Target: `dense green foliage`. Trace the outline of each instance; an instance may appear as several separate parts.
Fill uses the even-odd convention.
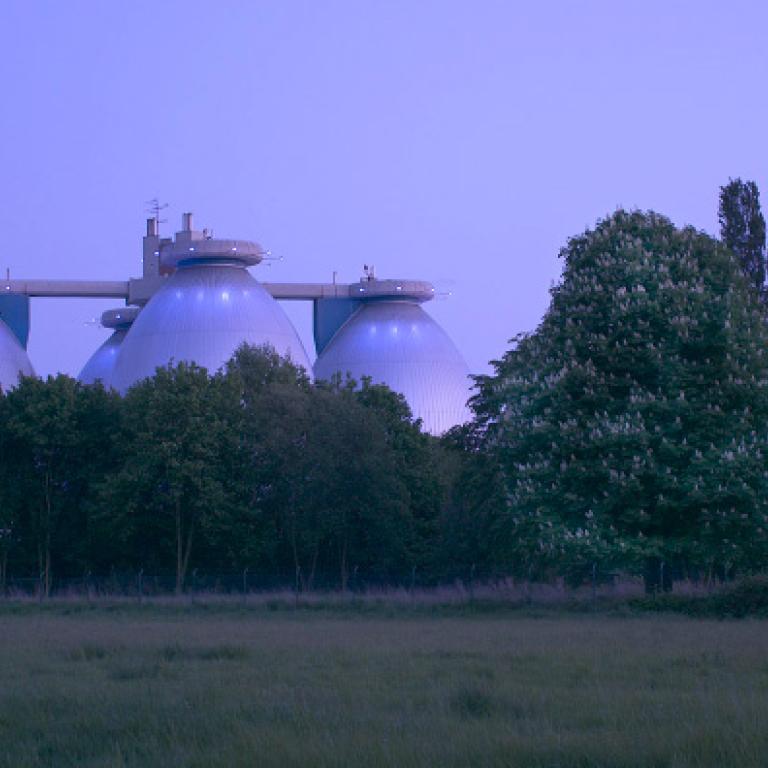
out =
[[[23,562],[25,571],[40,574],[45,590],[50,590],[53,568],[64,572],[78,571],[87,560],[90,546],[90,524],[87,500],[93,495],[96,485],[115,464],[115,437],[121,430],[120,400],[116,395],[107,393],[101,388],[84,388],[66,376],[58,376],[45,382],[32,377],[25,378],[20,386],[0,399],[0,528],[2,532],[2,576],[5,577],[8,562]]]
[[[645,574],[648,589],[668,588],[679,575],[722,580],[763,570],[768,556],[768,340],[763,305],[739,245],[759,246],[755,192],[747,201],[733,183],[723,191],[724,243],[652,213],[620,211],[569,242],[562,252],[564,271],[545,317],[534,333],[518,337],[490,376],[476,377],[475,420],[438,440],[423,433],[400,395],[366,381],[310,382],[304,371],[267,348],[240,348],[224,371],[214,375],[189,364],[166,368],[131,389],[125,397],[60,376],[43,381],[28,377],[0,399],[0,578],[37,577],[46,593],[55,579],[128,573],[165,574],[164,587],[182,590],[198,572],[247,575],[264,586],[351,587],[510,577],[600,581],[616,571]]]
[[[722,241],[737,256],[743,272],[748,281],[759,295],[765,291],[766,266],[766,223],[760,207],[759,191],[755,182],[736,179],[721,188],[719,211]]]
[[[722,619],[745,618],[768,618],[768,579],[764,576],[755,576],[739,580],[722,589],[707,595],[668,594],[642,597],[629,600],[627,605],[630,609],[661,613],[665,612],[678,613],[697,618],[708,617]]]
[[[714,239],[692,229],[679,230],[660,215],[618,212],[581,236],[571,239],[562,253],[565,262],[562,282],[552,290],[551,305],[536,333],[516,339],[513,347],[495,366],[495,375],[479,378],[480,391],[474,402],[478,418],[472,438],[500,481],[488,483],[486,499],[497,546],[494,554],[504,571],[585,574],[594,562],[613,568],[645,570],[651,581],[665,562],[668,574],[685,569],[688,573],[725,574],[763,567],[768,553],[768,475],[765,464],[768,453],[768,335],[756,297],[747,288],[730,251]]]
[[[0,400],[0,551],[4,574],[41,576],[46,593],[53,577],[104,576],[112,572],[174,573],[177,591],[188,584],[192,570],[234,573],[248,568],[254,579],[307,587],[325,584],[345,588],[359,578],[369,583],[393,583],[410,578],[416,568],[425,580],[436,578],[440,564],[434,545],[448,480],[443,468],[445,451],[414,422],[405,401],[385,387],[349,381],[312,385],[303,370],[268,349],[242,347],[222,373],[212,376],[199,367],[184,365],[162,369],[121,398],[97,386],[83,386],[64,375],[42,381],[28,377]]]

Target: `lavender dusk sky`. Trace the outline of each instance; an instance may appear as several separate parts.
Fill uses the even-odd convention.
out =
[[[156,196],[169,204],[164,234],[178,230],[182,211],[194,211],[198,225],[213,227],[217,235],[257,240],[284,260],[252,270],[258,280],[287,281],[357,280],[364,263],[375,263],[379,276],[428,278],[454,295],[427,308],[455,340],[474,372],[484,372],[516,333],[534,329],[548,305],[548,289],[561,273],[557,252],[567,239],[619,206],[655,209],[682,223],[716,233],[718,188],[731,177],[754,179],[768,198],[766,151],[768,144],[768,3],[691,0],[521,2],[484,0],[282,0],[216,1],[3,0],[0,6],[0,69],[4,77],[0,118],[2,267],[14,276],[123,279],[140,273],[146,201]],[[30,354],[38,373],[77,372],[108,332],[87,323],[115,302],[34,299]],[[308,346],[311,338],[309,305],[287,308]]]

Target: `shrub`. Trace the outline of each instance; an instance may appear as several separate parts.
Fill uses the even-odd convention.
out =
[[[768,617],[768,576],[760,575],[741,579],[726,587],[722,591],[706,596],[689,596],[666,594],[653,597],[638,598],[628,601],[631,608],[642,611],[683,613],[688,616],[722,618]]]

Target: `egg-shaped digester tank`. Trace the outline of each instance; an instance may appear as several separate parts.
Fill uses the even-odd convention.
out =
[[[118,353],[129,329],[140,311],[137,307],[122,307],[122,308],[105,311],[101,317],[101,325],[105,328],[113,329],[113,333],[93,354],[86,363],[78,376],[79,382],[89,385],[100,380],[105,388],[110,388]]]
[[[26,351],[16,336],[4,322],[0,319],[0,389],[6,392],[17,385],[20,375],[30,376],[35,374]]]
[[[438,435],[471,418],[467,406],[471,385],[468,368],[460,353],[443,329],[422,309],[417,300],[380,298],[363,303],[336,333],[318,357],[314,370],[316,379],[330,380],[335,374],[350,375],[359,382],[365,376],[369,376],[373,383],[383,383],[405,397],[415,417],[421,418],[426,431]]]
[[[247,267],[260,261],[258,246],[240,241],[191,240],[179,243],[181,232],[171,253],[161,255],[166,268],[176,268],[142,310],[123,340],[114,370],[113,387],[123,393],[135,383],[154,374],[157,368],[173,363],[194,362],[212,373],[222,368],[241,344],[270,345],[281,355],[289,356],[293,362],[311,372],[311,366],[295,329],[278,303],[248,272]],[[225,248],[229,254],[226,258],[221,255]]]

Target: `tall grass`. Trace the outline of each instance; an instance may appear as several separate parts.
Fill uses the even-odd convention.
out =
[[[231,605],[215,610],[192,604],[184,607],[82,606],[64,603],[42,610],[33,605],[0,608],[0,765],[16,768],[51,766],[366,766],[513,766],[517,768],[683,768],[725,766],[756,768],[768,765],[768,621],[716,622],[654,616],[639,618],[591,615],[528,617],[517,612],[430,616],[394,611],[391,616],[335,610],[290,612]]]

